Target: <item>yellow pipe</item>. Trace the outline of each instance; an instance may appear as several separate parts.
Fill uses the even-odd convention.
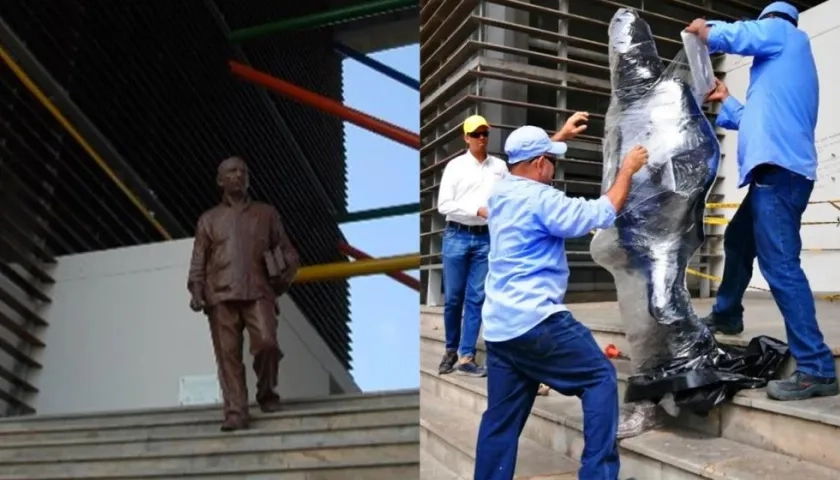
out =
[[[409,254],[405,255],[373,259],[308,266],[300,268],[294,281],[297,283],[304,282],[325,281],[360,276],[379,274],[416,269],[420,267],[420,254]]]
[[[722,278],[717,276],[701,272],[690,267],[685,270],[687,274],[712,281],[719,284],[722,282]],[[832,302],[840,300],[840,294],[819,295],[815,294],[814,299]],[[748,288],[766,292],[770,292],[770,290],[765,288],[748,285]],[[594,230],[589,233],[593,235],[598,231]]]
[[[729,219],[721,217],[704,217],[704,223],[710,225],[727,225],[730,221]],[[800,223],[801,226],[831,225],[836,226],[840,224],[840,221],[834,220],[836,221],[809,221]]]
[[[705,217],[704,220],[704,224],[711,225],[726,225],[729,223],[728,219],[719,217]]]
[[[717,276],[704,273],[691,268],[687,268],[685,273],[709,280],[719,284],[722,282],[722,278]],[[840,300],[840,294],[829,294],[825,295],[819,294],[814,294],[814,299],[832,302]],[[772,292],[768,288],[758,287],[752,285],[748,285],[748,288],[765,292]]]
[[[165,228],[154,217],[140,199],[136,197],[102,158],[72,125],[69,121],[14,60],[8,52],[0,44],[0,57],[5,62],[20,81],[53,116],[62,126],[94,160],[105,173],[141,212],[160,234],[167,240],[171,240],[171,236]]]
[[[712,209],[732,209],[737,208],[742,204],[738,202],[722,202],[720,203],[707,203],[705,208]],[[838,208],[835,204],[840,203],[840,199],[835,200],[813,201],[808,203],[809,205],[824,204],[830,204]]]

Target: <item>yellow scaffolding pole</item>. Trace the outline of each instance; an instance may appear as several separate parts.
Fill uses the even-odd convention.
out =
[[[742,204],[739,202],[720,202],[716,203],[707,203],[705,208],[712,209],[734,209],[738,208]],[[840,209],[840,199],[831,200],[813,201],[808,203],[809,205],[824,204],[829,204],[836,208]]]
[[[717,276],[701,272],[690,267],[685,270],[687,274],[712,281],[718,284],[722,283],[722,277]],[[822,300],[831,302],[840,301],[840,294],[819,295],[815,293],[814,298],[818,300]],[[770,290],[766,288],[748,285],[748,288],[766,292],[770,292]],[[598,230],[589,231],[590,235],[594,235]]]
[[[708,225],[729,225],[730,219],[722,217],[704,217],[704,223]],[[832,221],[811,221],[801,222],[800,226],[832,225],[840,227],[840,219]]]
[[[110,167],[107,163],[93,148],[47,96],[14,60],[10,54],[0,45],[0,57],[31,94],[44,106],[61,125],[93,159],[94,161],[140,211],[143,215],[161,235],[166,240],[171,240],[172,236],[153,215],[150,210],[125,184]]]
[[[353,277],[379,274],[416,269],[420,267],[420,254],[409,254],[405,255],[358,261],[334,263],[302,267],[299,271],[294,281],[296,283],[333,280]]]

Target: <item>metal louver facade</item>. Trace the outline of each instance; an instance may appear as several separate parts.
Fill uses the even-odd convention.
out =
[[[695,17],[735,20],[756,17],[769,0],[454,0],[424,0],[420,11],[421,65],[421,221],[422,289],[421,304],[442,305],[441,233],[446,222],[436,211],[438,186],[445,164],[465,149],[459,128],[463,119],[472,114],[483,114],[494,127],[490,140],[491,153],[503,158],[503,144],[509,132],[520,125],[531,124],[550,129],[560,126],[571,113],[581,110],[591,112],[587,133],[569,144],[569,151],[557,167],[554,185],[572,196],[595,198],[600,192],[602,166],[601,141],[610,94],[607,48],[607,27],[617,8],[636,8],[654,31],[660,56],[668,62],[682,49],[678,34]],[[567,242],[571,271],[569,300],[609,300],[615,295],[612,276],[593,262],[588,252],[588,238]],[[695,268],[707,272],[710,259],[716,255],[707,246],[720,239],[718,227],[709,231],[711,239],[695,259]],[[818,0],[791,1],[801,12],[822,2]],[[701,292],[709,291],[708,279],[697,283]]]
[[[338,119],[237,80],[229,73],[227,62],[232,58],[336,100],[342,101],[342,61],[332,50],[333,32],[325,30],[274,36],[239,47],[230,45],[224,36],[230,30],[331,8],[325,0],[310,2],[267,2],[255,0],[189,0],[174,2],[110,2],[6,0],[0,3],[1,43],[8,48],[10,33],[22,42],[15,57],[23,63],[27,55],[39,63],[60,88],[48,93],[60,108],[65,94],[95,128],[78,127],[103,157],[117,162],[112,165],[175,239],[191,236],[200,213],[220,201],[214,175],[219,160],[239,154],[250,164],[253,196],[277,206],[305,265],[346,261],[336,248],[342,236],[334,217],[347,212],[347,194],[343,123]],[[32,410],[17,400],[19,392],[36,388],[26,383],[26,368],[41,368],[29,359],[32,348],[43,348],[33,331],[45,323],[21,298],[47,303],[46,288],[50,282],[48,265],[60,255],[161,241],[164,237],[4,64],[0,64],[0,338],[0,399],[16,414]],[[295,285],[289,294],[345,367],[351,368],[348,284],[347,280]],[[63,110],[70,119],[79,121],[79,115]],[[34,78],[46,91],[45,78]]]

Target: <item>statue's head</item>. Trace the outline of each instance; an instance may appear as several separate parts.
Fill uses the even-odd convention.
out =
[[[231,157],[222,161],[219,165],[217,173],[217,183],[225,195],[243,195],[248,192],[249,184],[249,174],[247,165],[240,157]]]
[[[631,99],[643,94],[660,79],[664,71],[664,66],[658,54],[652,33],[647,23],[632,9],[621,8],[616,12],[611,21],[608,29],[609,39],[609,60],[613,93],[620,99],[627,97]]]

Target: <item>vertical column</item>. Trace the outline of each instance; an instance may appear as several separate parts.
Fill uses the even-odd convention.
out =
[[[710,274],[713,272],[713,267],[718,258],[714,256],[714,249],[710,248],[711,245],[722,245],[722,242],[710,241],[709,237],[718,227],[704,224],[704,228],[707,238],[699,250],[701,266],[699,270],[703,273]],[[698,283],[699,297],[703,298],[707,298],[711,296],[711,283],[709,279],[705,278],[699,278]],[[703,0],[703,6],[710,9],[712,8],[713,4],[712,0]],[[716,191],[717,181],[712,185],[712,192]]]
[[[443,278],[441,253],[442,249],[442,234],[434,232],[441,232],[445,226],[445,219],[435,211],[430,216],[428,243],[428,252],[431,260],[426,272],[427,277],[424,304],[432,306],[443,305],[442,283]],[[443,172],[443,167],[434,171],[431,176],[427,177],[428,186],[432,186],[433,190],[428,194],[431,199],[429,206],[436,210],[438,203],[438,188]],[[426,166],[430,166],[447,158],[445,144],[439,144],[435,147],[432,157],[432,161]],[[435,140],[446,134],[447,128],[447,122],[436,124],[433,134],[429,136],[429,140]],[[430,118],[436,118],[444,109],[445,101],[435,101],[434,113]],[[443,60],[436,65],[439,69]]]
[[[527,112],[525,108],[486,103],[480,106],[480,112],[488,121],[492,125],[504,125],[519,126],[527,123]],[[526,103],[528,101],[527,86],[519,83],[488,79],[482,82],[482,97],[499,98]],[[482,41],[492,44],[501,45],[523,49],[528,49],[528,35],[503,29],[498,27],[482,26]],[[527,12],[491,3],[481,2],[483,10],[483,16],[521,25],[529,25],[529,13]],[[480,53],[483,57],[523,64],[528,64],[528,59],[516,55],[492,51]],[[491,136],[488,146],[490,152],[503,152],[503,146],[508,133],[496,129]]]
[[[557,49],[558,56],[561,60],[558,64],[558,69],[561,73],[561,80],[560,85],[557,91],[557,106],[564,109],[568,107],[566,99],[567,91],[565,87],[567,86],[567,65],[565,61],[568,54],[568,43],[565,39],[558,40]],[[561,162],[557,162],[555,173],[555,180],[562,183],[565,192],[565,165]],[[561,17],[558,22],[558,33],[564,36],[568,35],[568,18]],[[558,10],[562,13],[568,13],[569,7],[569,0],[558,0]],[[558,126],[563,125],[565,118],[565,114],[558,114],[555,123]]]
[[[425,305],[443,305],[442,284],[442,257],[432,257],[432,267],[428,271],[428,278]],[[433,255],[439,255],[442,250],[442,234],[433,233],[428,238],[429,245],[428,254]],[[435,232],[442,231],[445,226],[445,219],[436,212],[431,215],[429,232]],[[444,170],[440,167],[428,179],[429,185],[439,185]],[[429,194],[431,198],[430,206],[436,210],[438,203],[438,188],[434,187],[433,191]],[[434,163],[439,162],[445,158],[440,147],[436,147],[433,155]],[[445,133],[444,124],[435,127],[434,138],[437,138]],[[440,103],[436,103],[435,110],[435,117],[441,113]]]

